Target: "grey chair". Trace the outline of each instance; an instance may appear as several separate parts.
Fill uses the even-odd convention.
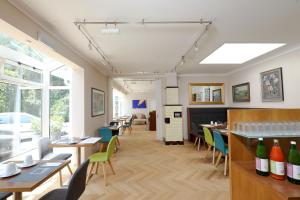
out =
[[[9,192],[0,192],[0,200],[5,200],[13,194]]]
[[[89,163],[89,160],[86,160],[75,172],[71,179],[68,187],[66,188],[57,189],[50,192],[43,196],[40,200],[77,200],[82,195],[85,190],[86,186],[86,179],[87,171]]]
[[[49,146],[51,143],[49,138],[45,137],[41,137],[39,140],[38,144],[39,158],[41,160],[48,160],[52,161],[63,160],[67,160],[73,155],[69,153],[61,153],[57,154],[53,152],[53,148],[50,148]],[[61,171],[59,172],[60,178],[60,184],[62,187],[62,176]],[[67,167],[71,175],[73,174],[73,173],[69,165],[67,165]]]
[[[202,140],[205,145],[204,135],[203,133],[197,126],[193,121],[191,124],[191,134],[194,135],[195,139],[195,141],[194,145],[195,147],[198,142],[198,151],[200,150],[201,140]]]

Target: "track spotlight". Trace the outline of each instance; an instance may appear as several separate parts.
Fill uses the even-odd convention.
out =
[[[183,65],[185,62],[185,57],[183,55],[181,61],[180,65]]]
[[[199,49],[197,41],[194,45],[194,50],[196,51],[200,50]]]

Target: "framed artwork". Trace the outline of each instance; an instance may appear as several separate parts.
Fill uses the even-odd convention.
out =
[[[248,82],[246,83],[244,83],[232,86],[232,94],[233,102],[250,102],[250,83]]]
[[[224,104],[224,91],[225,93],[224,87],[224,83],[189,83],[189,103],[190,105],[203,104]]]
[[[220,102],[222,99],[221,89],[216,89],[212,91],[212,96],[213,102]]]
[[[210,101],[210,88],[205,88],[204,91],[205,97],[205,101],[208,102]]]
[[[264,72],[261,73],[261,83],[262,97],[262,101],[265,102],[275,102],[284,101],[283,85],[282,72],[282,68],[278,68],[276,69],[275,69]]]
[[[132,100],[132,108],[135,109],[146,109],[147,107],[146,100]]]
[[[96,89],[97,88],[92,88],[91,91],[91,113],[92,117],[95,117],[100,115],[104,115],[105,113],[105,95],[104,91]]]

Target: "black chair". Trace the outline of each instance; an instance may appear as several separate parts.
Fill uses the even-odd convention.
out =
[[[118,126],[119,124],[119,122],[117,121],[111,121],[110,124],[110,126]]]
[[[69,153],[61,153],[57,154],[53,152],[53,148],[48,147],[51,143],[50,139],[46,137],[41,137],[38,142],[38,146],[39,158],[42,160],[48,160],[52,161],[63,160],[67,160],[73,155]],[[61,171],[59,172],[60,178],[60,186],[62,186],[62,176]],[[73,174],[73,173],[68,163],[67,167],[71,175]]]
[[[5,200],[13,194],[9,192],[0,192],[0,200]]]
[[[40,200],[77,200],[82,195],[85,190],[86,186],[86,181],[87,171],[89,163],[89,160],[86,160],[75,172],[73,176],[70,181],[69,186],[66,188],[57,189],[50,192],[43,196]]]
[[[197,143],[198,141],[198,151],[200,150],[201,140],[201,138],[204,144],[205,144],[204,138],[204,134],[203,133],[197,126],[193,121],[191,124],[191,134],[194,135],[195,138],[194,147]]]

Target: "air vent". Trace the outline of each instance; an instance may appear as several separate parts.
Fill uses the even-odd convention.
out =
[[[52,49],[55,49],[56,43],[54,39],[49,35],[44,32],[38,32],[38,40],[48,47]]]

